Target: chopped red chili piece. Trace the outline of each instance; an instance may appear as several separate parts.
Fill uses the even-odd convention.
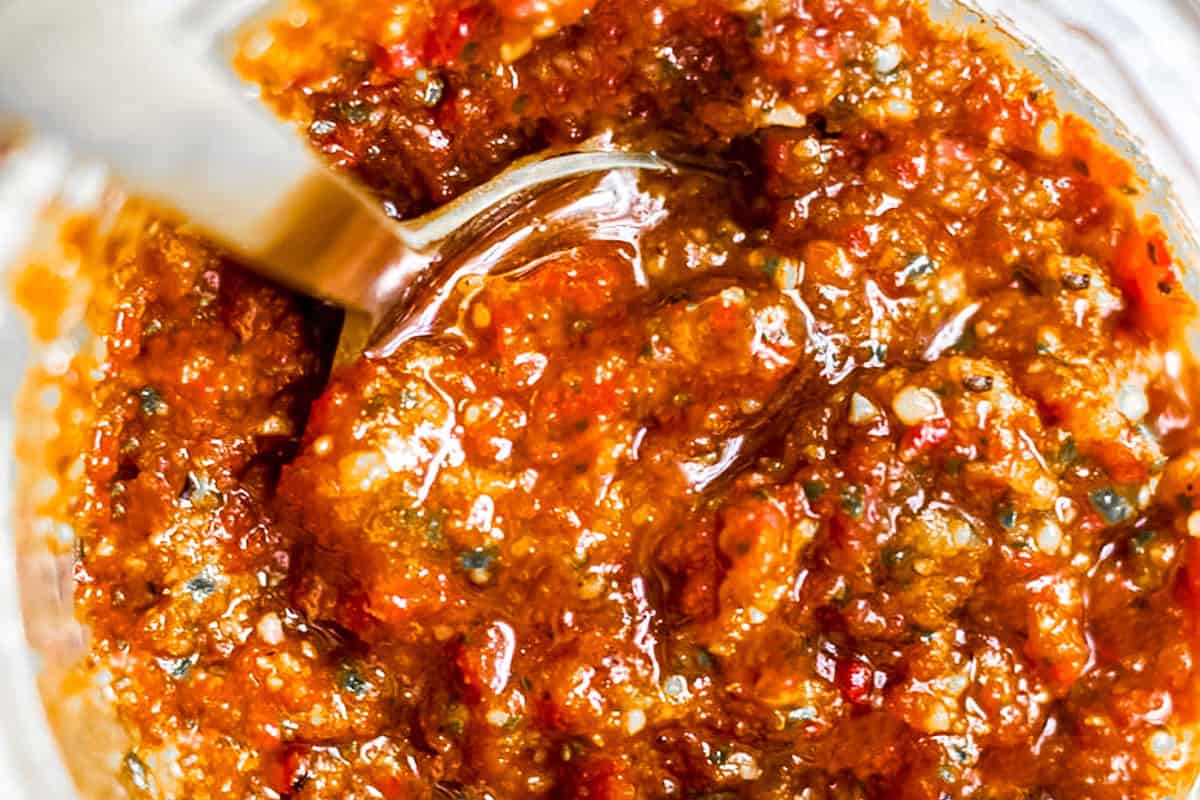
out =
[[[943,416],[925,421],[905,432],[901,448],[901,457],[905,460],[913,459],[945,442],[950,436],[952,429],[951,421]]]
[[[837,670],[837,684],[846,700],[857,705],[867,704],[873,685],[874,672],[869,666],[855,659],[844,659],[839,664]]]

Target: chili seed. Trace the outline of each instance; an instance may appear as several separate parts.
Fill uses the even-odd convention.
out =
[[[899,391],[894,398],[892,404],[893,410],[900,421],[909,426],[917,425],[931,418],[942,415],[942,410],[940,401],[936,394],[927,389],[910,386],[906,386]]]
[[[1057,552],[1062,544],[1063,536],[1063,532],[1060,526],[1052,519],[1046,519],[1038,530],[1036,537],[1036,542],[1039,550],[1047,554],[1053,554]]]
[[[282,623],[277,613],[269,612],[261,617],[256,626],[256,630],[260,638],[267,644],[271,646],[278,646],[284,642],[285,634]]]
[[[1150,738],[1148,743],[1150,749],[1155,756],[1164,759],[1170,757],[1176,748],[1177,742],[1174,736],[1170,732],[1161,730],[1154,733]]]
[[[1149,412],[1149,401],[1144,391],[1139,387],[1131,385],[1126,385],[1119,390],[1116,400],[1118,411],[1130,421],[1136,423],[1142,420]]]
[[[674,698],[679,698],[683,696],[687,693],[688,687],[687,680],[681,675],[671,675],[666,681],[664,685],[664,693],[668,696]]]
[[[902,58],[902,52],[899,46],[895,44],[890,44],[878,49],[875,54],[874,63],[874,68],[877,74],[884,76],[894,72],[900,65]]]
[[[864,425],[875,421],[879,415],[879,410],[868,398],[856,392],[851,395],[848,419],[852,425]]]
[[[1059,157],[1063,151],[1063,139],[1060,125],[1057,120],[1050,119],[1042,123],[1038,130],[1038,146],[1043,155],[1050,157]]]

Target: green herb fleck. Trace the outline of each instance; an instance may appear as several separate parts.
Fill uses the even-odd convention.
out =
[[[915,281],[920,278],[935,271],[937,267],[936,263],[928,256],[924,254],[916,254],[909,259],[899,276],[901,285],[905,285]]]
[[[476,548],[463,552],[460,556],[460,562],[463,568],[469,571],[490,569],[498,553],[497,548],[488,546],[490,547]]]
[[[709,750],[708,759],[712,764],[719,766],[723,765],[727,762],[729,754],[728,750],[724,747],[714,747]]]
[[[425,522],[425,534],[427,541],[433,544],[437,544],[441,542],[445,516],[443,511],[442,513],[430,513],[426,515]]]
[[[1076,442],[1073,436],[1069,436],[1061,445],[1058,452],[1057,459],[1059,463],[1063,468],[1067,468],[1077,463],[1079,455]]]
[[[353,100],[337,104],[336,110],[339,115],[348,122],[352,124],[361,124],[367,122],[371,115],[371,110],[369,106],[357,100]]]
[[[932,641],[938,633],[935,629],[927,628],[916,624],[912,624],[909,629],[912,634],[921,641],[927,643]]]
[[[978,339],[974,325],[967,325],[963,330],[962,334],[954,346],[955,350],[962,353],[969,354],[974,352],[978,343]]]
[[[351,694],[358,698],[362,698],[372,687],[372,684],[368,681],[351,665],[346,664],[341,667],[338,673],[337,679],[338,685],[342,690]]]
[[[864,508],[863,486],[856,484],[852,484],[844,488],[841,495],[841,507],[851,518],[856,520],[861,518]]]
[[[1143,529],[1135,532],[1130,539],[1130,548],[1133,553],[1138,554],[1144,553],[1149,544],[1156,536],[1158,532],[1154,529]]]
[[[1109,525],[1117,524],[1129,518],[1133,512],[1128,502],[1111,487],[1106,487],[1095,491],[1090,494],[1090,499],[1094,507],[1104,518]]]
[[[174,679],[179,680],[185,679],[189,674],[191,669],[198,660],[198,655],[193,654],[189,656],[178,658],[160,658],[156,659],[159,666],[170,676]]]
[[[184,584],[184,588],[192,597],[195,602],[202,602],[214,593],[217,587],[215,579],[209,574],[202,573],[190,579]]]
[[[882,564],[889,570],[893,569],[903,562],[907,554],[902,548],[894,547],[885,547],[881,553]]]
[[[140,409],[143,414],[150,416],[162,414],[166,412],[166,406],[161,394],[158,390],[151,386],[144,386],[137,390],[136,394],[139,400]]]
[[[867,340],[863,344],[869,354],[869,358],[865,366],[870,367],[878,367],[886,365],[888,353],[888,344],[874,340]]]
[[[806,498],[810,501],[815,501],[820,499],[826,492],[826,486],[824,482],[820,480],[810,480],[803,483],[803,488]]]
[[[401,393],[399,399],[399,407],[403,410],[413,410],[422,405],[424,401],[423,394],[412,387],[405,387]],[[386,399],[383,399],[381,411],[391,411],[390,404]]]

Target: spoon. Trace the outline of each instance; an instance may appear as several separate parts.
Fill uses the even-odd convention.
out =
[[[419,291],[435,282],[448,251],[462,251],[518,208],[531,205],[568,179],[614,171],[671,169],[659,156],[610,150],[602,139],[573,149],[549,151],[518,161],[491,180],[425,216],[402,223],[391,220],[363,190],[326,168],[298,137],[240,95],[220,66],[168,38],[160,4],[130,0],[79,3],[69,0],[0,0],[0,110],[15,113],[87,153],[103,157],[134,190],[184,215],[250,267],[288,287],[344,307],[348,312],[338,356],[342,361],[377,343],[376,352],[390,352],[406,334],[398,327],[407,320],[419,327],[410,307]]]

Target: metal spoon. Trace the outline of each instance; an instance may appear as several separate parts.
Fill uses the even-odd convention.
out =
[[[182,213],[253,268],[294,289],[360,312],[353,335],[344,335],[340,351],[343,358],[378,340],[393,348],[397,337],[380,324],[405,318],[405,308],[451,242],[461,249],[464,238],[481,235],[504,213],[570,178],[615,170],[665,170],[669,163],[653,155],[599,149],[595,146],[540,154],[516,163],[495,178],[425,217],[400,224],[388,218],[362,190],[327,169],[298,137],[240,95],[221,67],[171,41],[154,9],[166,5],[123,0],[79,3],[73,0],[0,0],[0,110],[16,113],[85,152],[104,158],[133,189]]]

